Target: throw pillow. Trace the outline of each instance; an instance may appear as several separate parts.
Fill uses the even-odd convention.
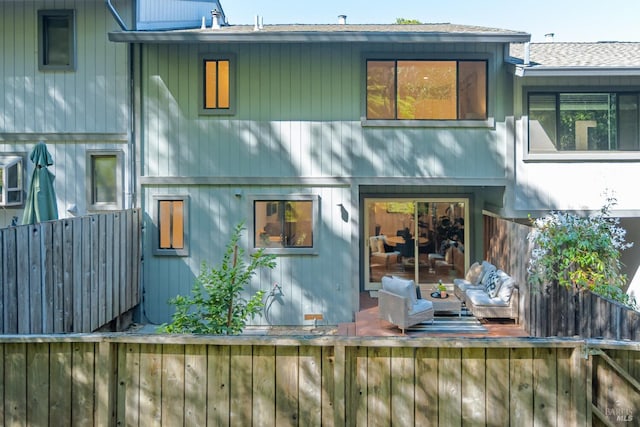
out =
[[[501,271],[499,276],[500,284],[499,288],[498,297],[506,303],[510,301],[511,296],[515,287],[515,281],[512,277],[505,273],[506,272]]]
[[[479,262],[475,262],[475,263],[471,265],[465,276],[465,280],[475,285],[477,285],[479,282],[482,271],[482,267]]]
[[[494,298],[498,295],[500,282],[500,277],[497,271],[491,271],[485,276],[486,280],[482,280],[485,288],[485,292],[490,296],[488,297]]]

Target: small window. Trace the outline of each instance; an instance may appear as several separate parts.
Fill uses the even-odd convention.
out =
[[[200,110],[201,114],[210,114],[229,115],[234,114],[234,65],[232,56],[217,57],[201,56],[200,61],[200,71],[202,86],[202,93]]]
[[[185,256],[189,255],[188,242],[188,196],[154,196],[155,212],[154,218],[157,229],[155,234],[154,253],[157,255],[168,255]]]
[[[487,120],[487,61],[425,60],[367,60],[366,112],[368,120]]]
[[[75,70],[75,14],[73,10],[38,10],[39,54],[39,70]]]
[[[253,235],[253,248],[265,248],[268,253],[288,253],[311,254],[317,253],[317,237],[316,228],[318,213],[318,197],[311,195],[302,196],[284,196],[269,198],[257,198],[252,201],[254,218],[252,235]]]
[[[88,187],[88,210],[114,210],[121,209],[122,205],[123,190],[122,181],[122,153],[119,151],[90,151],[87,153],[88,159],[87,177]]]
[[[587,93],[570,93],[529,93],[528,101],[529,153],[615,152],[640,150],[640,108],[640,93],[599,92]]]
[[[0,156],[0,206],[19,206],[23,204],[24,185],[23,159],[21,156]]]

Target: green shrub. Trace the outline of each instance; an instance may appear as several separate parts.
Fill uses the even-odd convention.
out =
[[[248,265],[244,260],[245,251],[237,244],[244,227],[241,222],[235,228],[227,247],[220,266],[216,268],[211,268],[203,262],[200,273],[196,279],[190,296],[179,295],[169,301],[176,309],[171,322],[160,327],[160,332],[227,335],[240,334],[243,330],[248,319],[262,314],[264,291],[258,291],[248,301],[241,297],[245,287],[259,268],[267,268],[271,269],[275,267],[275,256],[266,254],[262,248],[250,255]]]
[[[537,289],[546,284],[556,283],[560,286],[571,287],[577,291],[587,289],[605,297],[621,302],[635,308],[635,301],[624,292],[627,278],[621,271],[620,252],[633,245],[625,241],[626,231],[619,226],[619,219],[610,217],[610,209],[615,203],[615,199],[609,197],[599,213],[588,216],[581,216],[571,213],[554,211],[544,217],[531,221],[534,229],[529,235],[529,240],[534,244],[529,265],[529,282]]]

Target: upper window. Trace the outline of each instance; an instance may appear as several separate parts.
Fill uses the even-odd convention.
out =
[[[529,153],[540,153],[596,151],[640,151],[640,118],[639,113],[640,93],[630,93],[600,92],[598,93],[530,93],[528,98],[529,138]]]
[[[234,98],[234,65],[233,57],[229,56],[220,57],[200,56],[200,74],[202,83],[200,113],[207,114],[231,115],[235,113]]]
[[[318,213],[318,196],[278,196],[271,198],[253,199],[253,212],[254,216],[253,231],[253,248],[266,248],[267,252],[276,253],[317,253],[317,236],[315,232]]]
[[[425,60],[367,60],[366,116],[370,120],[487,120],[487,61]]]
[[[119,151],[90,151],[87,153],[88,163],[88,195],[88,210],[113,210],[121,208],[122,191],[122,153]]]
[[[39,54],[39,69],[44,70],[71,70],[75,69],[75,22],[73,10],[38,10]]]

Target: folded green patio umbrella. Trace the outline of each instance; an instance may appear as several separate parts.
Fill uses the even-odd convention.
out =
[[[34,148],[30,155],[31,160],[35,166],[26,201],[22,224],[32,224],[45,221],[58,219],[58,215],[55,191],[53,185],[54,175],[48,170],[48,166],[53,165],[53,159],[48,151],[45,143],[41,141]]]

